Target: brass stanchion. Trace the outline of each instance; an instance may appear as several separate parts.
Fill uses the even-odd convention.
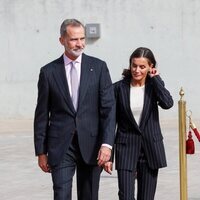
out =
[[[188,199],[187,190],[187,166],[186,147],[186,101],[182,100],[184,93],[182,87],[179,93],[181,97],[179,101],[178,100],[179,110],[179,152],[180,176],[180,200],[186,200]]]

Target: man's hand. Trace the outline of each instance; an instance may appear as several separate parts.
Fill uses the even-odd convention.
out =
[[[99,166],[103,166],[103,164],[107,162],[107,160],[108,162],[111,156],[111,149],[105,146],[101,146],[100,150],[99,151],[97,161],[98,159],[98,164]]]
[[[46,154],[42,154],[38,156],[38,164],[41,169],[45,172],[51,172],[51,170],[48,164],[48,156]]]
[[[112,173],[112,169],[113,163],[109,161],[107,162],[103,165],[104,170],[111,175]]]

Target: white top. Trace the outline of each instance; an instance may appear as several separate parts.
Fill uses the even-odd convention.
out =
[[[130,105],[132,113],[138,125],[140,124],[140,120],[143,108],[144,100],[144,96],[145,84],[144,86],[138,87],[131,86],[130,89]]]

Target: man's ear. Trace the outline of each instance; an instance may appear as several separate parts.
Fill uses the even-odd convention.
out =
[[[60,43],[63,45],[64,44],[64,40],[62,36],[59,38]]]

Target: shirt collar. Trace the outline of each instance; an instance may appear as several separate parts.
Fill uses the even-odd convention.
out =
[[[82,54],[75,60],[72,61],[72,60],[65,55],[65,53],[63,54],[64,62],[65,66],[69,64],[71,62],[76,62],[81,63],[82,58]]]

